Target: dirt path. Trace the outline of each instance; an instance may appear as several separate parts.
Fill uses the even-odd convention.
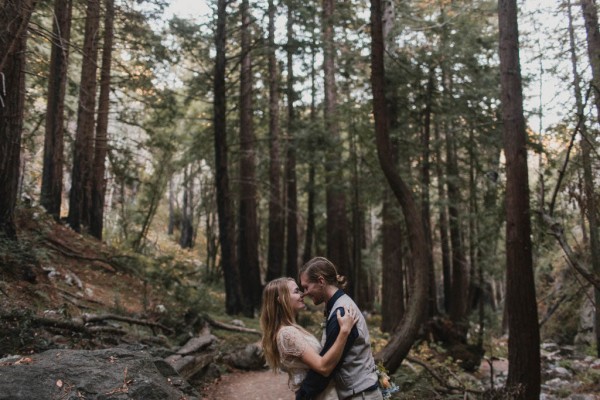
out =
[[[224,375],[214,384],[209,387],[205,388],[202,392],[203,399],[210,400],[234,400],[238,399],[245,400],[290,400],[294,398],[293,393],[287,386],[287,374],[281,373],[276,374],[269,370],[262,371],[236,372]]]

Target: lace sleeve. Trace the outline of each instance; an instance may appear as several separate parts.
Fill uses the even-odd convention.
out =
[[[291,326],[287,326],[280,329],[277,335],[277,344],[280,354],[285,357],[300,357],[304,352],[308,344],[301,332],[297,329]]]

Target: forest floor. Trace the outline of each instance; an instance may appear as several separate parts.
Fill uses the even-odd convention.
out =
[[[287,375],[284,373],[275,373],[270,370],[264,370],[262,371],[235,371],[229,374],[224,375],[202,389],[202,395],[204,399],[209,400],[233,399],[256,400],[289,400],[294,396],[288,387],[287,380]],[[493,363],[495,374],[506,374],[508,370],[508,364],[506,360],[497,360]],[[488,362],[483,362],[478,375],[485,377],[490,377],[490,368]]]
[[[294,397],[287,384],[287,375],[283,373],[275,373],[269,370],[263,370],[261,371],[237,371],[224,375],[218,379],[211,385],[204,387],[201,392],[204,399],[211,400],[237,399],[252,400],[289,400]]]
[[[179,251],[181,259],[167,258],[164,263],[157,256],[150,260],[109,247],[86,235],[82,235],[61,224],[56,224],[39,209],[33,208],[21,210],[18,216],[19,243],[0,241],[0,315],[26,310],[39,317],[50,318],[81,319],[84,314],[120,314],[170,326],[181,326],[192,306],[225,320],[223,294],[209,286],[199,289],[196,275],[193,282],[186,282],[199,268],[184,251]],[[223,367],[220,377],[208,379],[200,383],[198,388],[206,399],[276,400],[293,398],[284,373],[276,374],[268,370],[243,371]],[[598,399],[600,364],[593,359],[584,362],[573,356],[558,355],[558,350],[546,351],[557,356],[543,366],[545,386],[546,399],[563,398]],[[0,319],[0,355],[37,353],[56,346],[77,349],[93,349],[112,345],[105,338],[87,337],[76,334],[57,334],[56,330],[22,331],[23,327],[3,326]],[[415,355],[430,363],[439,375],[457,385],[465,384],[470,387],[490,387],[490,366],[485,360],[476,374],[466,374],[454,369],[437,349],[429,348],[427,354],[421,353]],[[393,397],[398,399],[425,398],[448,398],[424,396],[427,391],[445,389],[418,366],[405,362],[394,378],[400,386],[408,388],[407,392]],[[256,337],[242,334],[230,335],[221,331],[215,331],[222,353],[236,345],[256,341]],[[493,361],[494,378],[505,378],[508,366],[505,357]],[[381,348],[387,341],[379,332],[372,335],[374,349]],[[161,334],[145,327],[128,327],[140,335]],[[259,325],[256,319],[241,319],[250,327],[255,329]],[[377,316],[369,322],[370,326],[378,326]],[[578,393],[587,397],[571,397]],[[502,379],[494,384],[501,387]],[[559,379],[557,373],[566,374]]]

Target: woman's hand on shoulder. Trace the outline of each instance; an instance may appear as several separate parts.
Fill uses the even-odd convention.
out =
[[[341,313],[339,309],[336,312],[337,319],[340,327],[340,332],[349,333],[354,325],[355,325],[359,318],[358,314],[355,308],[348,306],[344,306],[345,312],[344,316],[341,316]]]

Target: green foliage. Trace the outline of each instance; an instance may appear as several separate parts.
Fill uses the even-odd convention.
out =
[[[0,279],[17,278],[30,281],[35,279],[35,273],[32,271],[42,263],[48,261],[49,257],[48,249],[42,243],[44,239],[44,232],[37,232],[33,235],[21,236],[17,241],[0,235]],[[34,218],[42,218],[38,212],[30,212],[30,216],[37,216]]]
[[[158,289],[163,290],[170,296],[180,310],[188,310],[197,314],[221,312],[223,306],[220,297],[214,289],[198,279],[200,276],[199,266],[193,264],[185,261],[177,260],[172,256],[158,256],[148,267],[146,271],[146,278],[149,284]]]

